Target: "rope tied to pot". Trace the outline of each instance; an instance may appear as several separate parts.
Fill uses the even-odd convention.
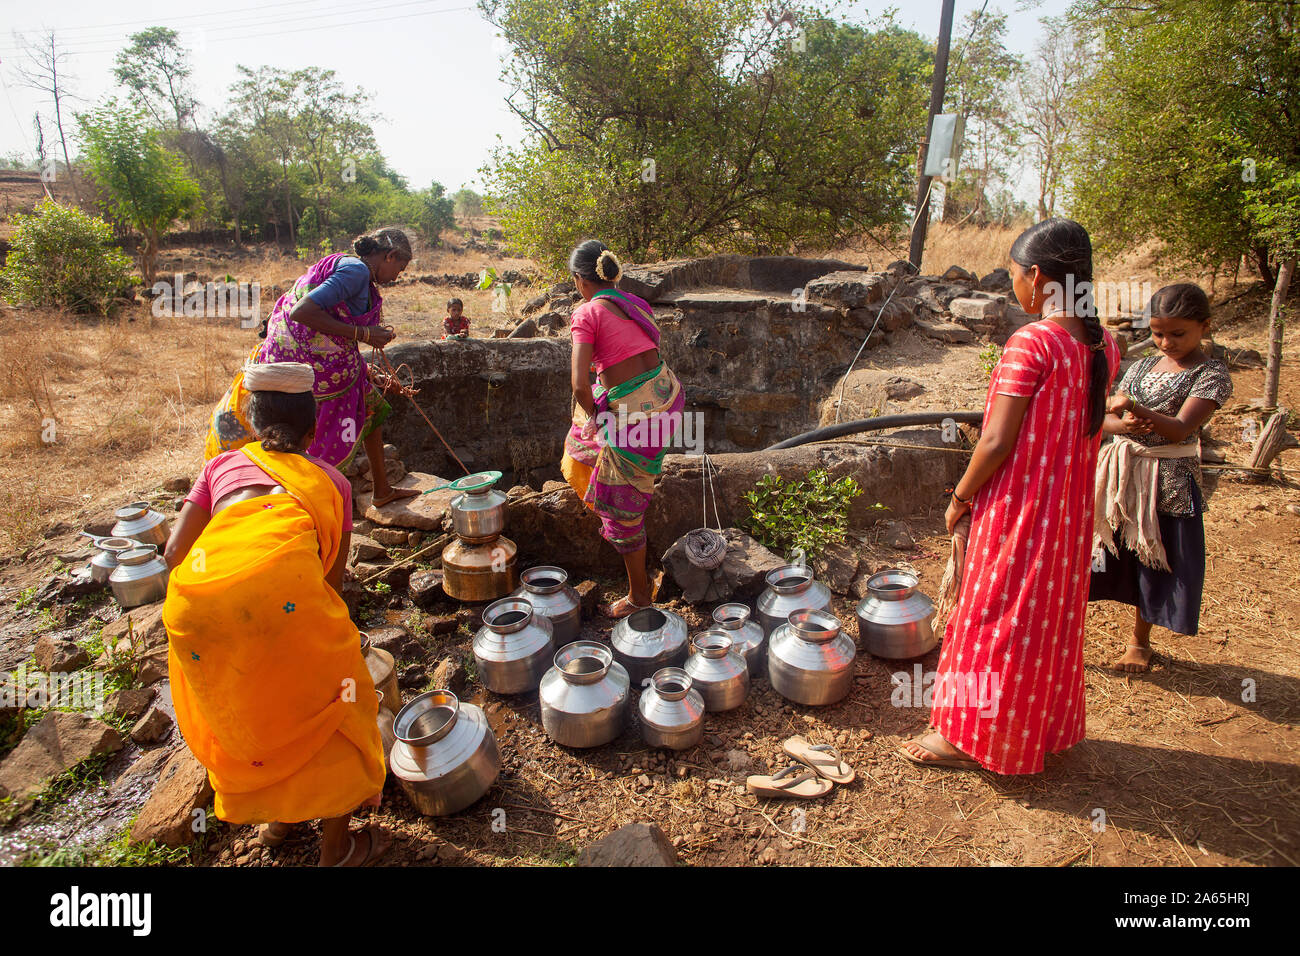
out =
[[[727,543],[725,536],[721,533],[721,524],[713,482],[713,478],[716,468],[707,454],[702,456],[702,493],[704,526],[687,533],[683,547],[688,560],[694,566],[703,570],[711,571],[720,567],[726,557]],[[711,498],[718,531],[708,527],[708,506]]]

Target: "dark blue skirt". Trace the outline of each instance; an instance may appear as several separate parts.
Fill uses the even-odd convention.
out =
[[[1184,635],[1197,635],[1205,571],[1205,544],[1203,520],[1203,502],[1199,489],[1193,484],[1192,495],[1195,514],[1188,516],[1158,515],[1161,538],[1171,571],[1160,571],[1142,564],[1136,554],[1117,541],[1118,557],[1104,552],[1105,570],[1092,572],[1088,601],[1111,600],[1135,606],[1146,621]]]

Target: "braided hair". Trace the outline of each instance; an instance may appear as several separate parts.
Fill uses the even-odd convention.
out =
[[[1096,309],[1093,291],[1093,266],[1091,241],[1086,229],[1074,220],[1051,217],[1036,224],[1023,232],[1012,245],[1009,257],[1026,270],[1035,265],[1057,287],[1049,295],[1049,301],[1059,303],[1061,310],[1080,318],[1091,353],[1088,435],[1092,437],[1100,431],[1105,415],[1105,404],[1110,375],[1103,329]]]

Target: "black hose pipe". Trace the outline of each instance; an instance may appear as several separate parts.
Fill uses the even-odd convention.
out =
[[[831,425],[800,434],[768,447],[767,451],[786,449],[814,442],[830,440],[863,432],[910,426],[940,424],[947,420],[962,424],[980,424],[983,416],[982,411],[962,411],[958,412],[921,412],[881,416]]]

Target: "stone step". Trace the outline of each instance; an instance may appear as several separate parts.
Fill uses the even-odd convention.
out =
[[[379,526],[413,529],[425,531],[441,531],[443,519],[446,514],[451,501],[458,493],[450,488],[392,502],[379,509],[373,505],[373,496],[369,491],[356,496],[356,507],[366,519]],[[403,479],[395,484],[395,488],[413,488],[422,492],[447,484],[449,480],[433,475],[410,471]]]

